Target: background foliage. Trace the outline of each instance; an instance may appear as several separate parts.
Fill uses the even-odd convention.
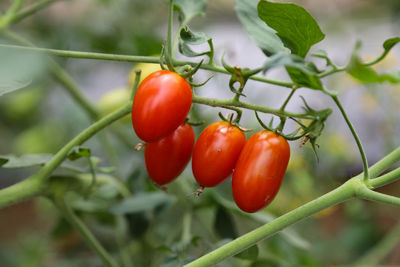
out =
[[[319,140],[318,161],[309,145],[300,148],[296,142],[292,143],[292,154],[288,171],[278,196],[268,208],[256,214],[243,214],[233,204],[229,182],[204,192],[200,198],[188,197],[197,188],[189,167],[176,182],[168,186],[168,195],[162,192],[150,182],[145,171],[142,153],[133,151],[134,145],[139,141],[134,134],[129,119],[119,121],[109,130],[85,143],[86,151],[76,151],[77,155],[64,162],[53,175],[67,179],[72,176],[90,180],[89,160],[95,169],[99,180],[115,177],[118,183],[104,185],[88,196],[72,193],[68,195],[68,201],[106,248],[128,266],[176,266],[193,259],[317,197],[341,184],[349,177],[362,172],[361,161],[348,131],[336,111],[328,120],[326,129]],[[52,74],[52,66],[43,55],[28,53],[16,53],[0,50],[0,72],[4,75],[18,75],[20,83],[30,84],[25,88],[0,97],[0,153],[13,155],[40,154],[29,167],[14,169],[12,159],[0,169],[0,187],[6,187],[33,173],[68,141],[90,124],[91,118],[62,90]],[[13,31],[39,46],[60,49],[138,55],[159,55],[162,41],[166,38],[167,5],[165,1],[121,1],[93,0],[89,1],[61,1],[12,27]],[[400,236],[399,226],[400,212],[396,208],[360,200],[353,200],[328,209],[225,261],[217,266],[320,266],[345,264],[359,260],[389,236]],[[35,199],[0,210],[0,266],[102,266],[101,261],[84,243],[81,237],[59,214],[47,199]],[[370,1],[337,1],[331,4],[337,9],[319,8],[327,1],[306,1],[305,6],[317,19],[328,39],[313,48],[312,52],[324,47],[337,62],[344,63],[349,56],[357,38],[364,42],[359,56],[375,58],[381,51],[381,41],[393,36],[392,32],[397,27],[400,7],[396,1]],[[371,163],[399,145],[399,85],[372,83],[359,73],[364,73],[357,64],[357,57],[353,56],[350,74],[340,74],[328,80],[329,87],[340,92],[364,144]],[[231,63],[254,67],[261,53],[248,39],[238,21],[247,19],[238,6],[239,19],[234,16],[233,1],[209,1],[206,20],[198,17],[193,24],[193,28],[207,33],[214,40],[216,59],[226,51],[226,60]],[[54,58],[77,82],[94,105],[105,113],[114,108],[100,106],[102,96],[119,88],[128,88],[132,64]],[[249,82],[248,98],[256,102],[278,107],[285,94],[273,87],[263,88],[255,82]],[[397,46],[366,78],[391,80],[391,76],[376,75],[398,66],[399,50]],[[204,96],[223,96],[229,93],[227,76],[218,75],[198,93]],[[380,263],[393,265],[400,264],[399,240],[391,240]],[[303,94],[311,99],[311,103],[321,109],[333,105],[312,90]],[[198,107],[199,117],[209,123],[217,119],[217,109]],[[399,196],[399,183],[380,188],[380,192]],[[244,123],[248,128],[258,128],[255,119],[245,112]],[[125,184],[132,196],[122,199],[119,194],[119,183]],[[273,77],[282,77],[283,66],[271,72]],[[297,47],[298,55],[303,57],[310,47]],[[300,110],[302,101],[298,99],[289,107]],[[262,49],[266,55],[269,49],[281,49],[282,44],[277,41],[276,47]],[[260,46],[257,31],[249,34]],[[0,7],[3,12],[9,5],[8,1],[2,1]],[[379,38],[374,39],[380,28],[385,29]],[[0,36],[1,43],[10,43],[9,39]],[[145,72],[149,65],[135,66]],[[208,77],[206,72],[199,72],[199,78]],[[195,129],[199,134],[206,124]],[[32,74],[36,77],[32,82],[28,79]],[[249,50],[239,53],[244,46]]]

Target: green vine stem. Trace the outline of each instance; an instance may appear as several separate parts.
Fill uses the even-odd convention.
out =
[[[40,181],[32,179],[26,179],[18,183],[0,190],[0,209],[25,200],[42,195],[44,186]]]
[[[290,212],[285,214],[269,223],[254,230],[211,252],[186,265],[187,266],[208,266],[213,265],[223,260],[240,252],[262,240],[267,238],[275,234],[281,230],[315,213],[356,196],[356,192],[361,190],[359,188],[367,188],[362,178],[363,173],[354,177],[339,187],[328,193]],[[400,147],[399,147],[369,168],[370,172],[373,176],[376,176],[390,167],[394,163],[400,160]],[[391,175],[391,182],[400,179],[400,176]],[[381,199],[375,198],[374,201],[386,201]],[[387,179],[385,182],[389,182]]]
[[[355,140],[360,153],[363,165],[364,178],[364,182],[368,183],[369,180],[368,165],[367,159],[361,142],[354,128],[354,127],[348,117],[339,100],[336,95],[331,97],[339,109],[349,128]]]
[[[130,113],[131,107],[131,103],[129,103],[99,120],[84,130],[57,152],[51,160],[37,173],[21,182],[0,190],[0,208],[2,208],[42,194],[45,188],[44,182],[51,174],[63,161],[67,157],[69,152],[76,146],[80,145],[101,130],[115,121]]]
[[[107,266],[113,267],[117,267],[119,266],[116,262],[93,235],[87,227],[81,220],[74,212],[71,208],[66,202],[63,195],[55,195],[54,198],[54,204],[58,207],[62,214],[71,225],[80,232],[83,237],[88,245],[96,252]]]
[[[101,60],[107,60],[125,62],[132,62],[151,63],[160,64],[160,57],[142,56],[121,55],[115,54],[109,54],[89,52],[83,52],[63,50],[51,49],[32,47],[0,44],[0,48],[18,49],[34,51],[63,57],[84,59]],[[282,86],[283,87],[292,88],[295,84],[291,82],[276,80],[258,76],[252,76],[248,78],[256,81]],[[223,68],[214,65],[206,64],[202,64],[200,67],[201,69],[208,70],[225,74],[231,75],[228,71]],[[194,67],[199,63],[194,62],[178,60],[174,60],[173,64],[177,66],[190,65]]]
[[[395,179],[398,177],[400,177],[400,167],[388,173],[377,178],[373,179],[370,180],[370,185],[374,188],[380,187],[390,183]]]
[[[307,217],[324,209],[349,199],[354,196],[354,185],[358,180],[352,179],[341,186],[326,194],[274,220],[269,223],[241,236],[234,240],[203,256],[184,266],[187,267],[212,266],[227,258],[232,256],[269,237],[275,234],[281,230]]]
[[[373,165],[369,169],[370,178],[374,178],[376,177],[388,169],[394,164],[399,161],[400,161],[400,146],[393,151]],[[375,188],[379,187],[396,180],[396,176],[390,178],[393,180],[385,179],[383,184],[379,179],[380,178],[372,179],[370,185],[373,187],[371,188]]]
[[[243,108],[260,112],[273,114],[279,116],[284,116],[300,118],[309,119],[313,119],[312,115],[305,113],[295,113],[284,111],[277,109],[273,109],[265,106],[261,106],[246,102],[238,101],[231,99],[218,99],[208,98],[197,96],[193,96],[193,103],[203,104],[214,107],[220,107],[230,109],[233,107]]]
[[[41,0],[43,1],[38,1],[17,13],[10,19],[9,23],[13,23],[14,24],[19,22],[25,18],[33,14],[42,9],[55,2],[59,0]]]
[[[357,196],[364,199],[388,204],[398,206],[400,207],[400,198],[388,195],[374,191],[373,191],[369,189],[365,186],[359,188],[356,192]]]

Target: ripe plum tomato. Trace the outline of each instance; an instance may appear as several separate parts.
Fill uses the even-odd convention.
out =
[[[232,181],[232,189],[234,199],[239,208],[246,212],[255,212],[267,206],[273,200],[279,189],[287,167],[290,155],[290,148],[286,140],[282,137],[270,131],[262,130],[252,135],[246,143],[240,155],[234,170]]]
[[[147,76],[139,86],[135,95],[132,107],[132,122],[134,130],[139,138],[147,142],[153,142],[165,137],[172,133],[185,119],[190,109],[192,102],[192,91],[188,82],[176,73],[165,70],[159,70]]]
[[[146,144],[145,149],[145,165],[150,178],[158,185],[164,185],[171,182],[180,175],[188,163],[191,157],[195,140],[195,135],[191,126],[187,123],[183,123],[170,135],[158,141]]]
[[[246,142],[245,134],[237,127],[225,121],[219,121],[211,124],[201,133],[196,143],[193,154],[192,163],[192,169],[195,178],[200,185],[204,187],[212,187],[221,183],[225,180],[232,174],[234,167],[242,149]]]

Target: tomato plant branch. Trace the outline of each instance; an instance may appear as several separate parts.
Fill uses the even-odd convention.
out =
[[[370,180],[370,185],[374,188],[380,187],[390,183],[398,179],[400,179],[400,167],[388,173],[377,178],[373,179]]]
[[[55,2],[59,0],[41,0],[43,1],[38,1],[17,13],[11,18],[9,22],[14,24],[19,22],[25,18],[33,14],[42,9]]]
[[[225,100],[218,99],[208,98],[197,96],[193,96],[193,103],[197,103],[215,107],[220,107],[230,109],[233,107],[245,108],[246,109],[272,114],[279,116],[284,116],[300,118],[309,119],[313,119],[312,115],[305,113],[295,113],[279,110],[281,109],[273,109],[266,106],[261,106],[246,102],[238,101],[231,99],[223,99]]]
[[[168,15],[168,23],[167,42],[167,48],[166,46],[167,53],[167,57],[169,57],[171,59],[173,58],[172,36],[173,18],[173,11],[174,5],[173,0],[169,0]],[[168,60],[168,62],[171,62],[172,60]]]
[[[197,266],[211,266],[216,264],[227,258],[232,256],[246,249],[260,241],[265,239],[275,234],[281,230],[324,209],[342,202],[353,197],[357,185],[362,183],[357,179],[352,179],[328,193],[290,212],[285,214],[278,218],[248,233],[243,235],[213,251],[201,257],[186,265],[186,267]]]
[[[400,146],[380,160],[372,166],[369,169],[370,178],[372,178],[376,177],[383,172],[389,168],[395,163],[400,161]],[[381,181],[383,181],[378,179],[380,178],[378,178],[370,180],[371,184],[376,184],[372,187],[375,188],[381,186],[385,184],[390,181],[385,179],[383,184]],[[393,178],[391,181],[395,180]]]
[[[361,187],[356,191],[356,195],[364,199],[393,205],[398,206],[400,207],[400,198],[388,195],[374,191],[373,191],[369,189],[365,186],[362,187]]]
[[[86,242],[100,257],[106,265],[111,267],[115,267],[119,266],[113,258],[109,254],[100,243],[93,235],[87,227],[74,212],[68,204],[66,203],[63,195],[58,195],[54,197],[54,201],[56,205],[70,224],[81,233]]]
[[[39,181],[32,179],[28,178],[20,182],[0,190],[0,209],[25,200],[41,195],[43,191],[43,184]]]
[[[158,64],[160,63],[160,57],[142,56],[135,56],[127,55],[111,54],[88,52],[84,52],[52,49],[32,47],[24,46],[8,45],[0,44],[0,48],[19,49],[23,50],[27,50],[50,54],[62,57],[77,58],[82,59],[101,60],[105,60],[125,62],[151,63]],[[292,82],[283,81],[271,79],[259,76],[252,76],[248,78],[256,81],[282,86],[283,87],[292,88],[295,84]],[[202,69],[217,72],[225,74],[231,75],[228,71],[221,67],[209,64],[202,64],[199,69]],[[194,62],[179,60],[174,60],[172,63],[177,66],[190,65],[194,67],[199,63]]]
[[[349,128],[355,140],[360,153],[363,165],[364,179],[365,183],[369,181],[368,164],[366,156],[361,142],[354,128],[354,127],[348,117],[339,100],[336,95],[331,97],[339,109]]]

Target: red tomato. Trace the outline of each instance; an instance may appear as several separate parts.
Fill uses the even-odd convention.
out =
[[[185,119],[190,109],[192,101],[192,91],[190,85],[184,78],[173,72],[165,70],[161,70],[153,73],[144,79],[138,88],[132,106],[132,123],[137,136],[141,139],[147,142],[153,142],[165,137],[172,133]]]
[[[158,185],[163,185],[169,183],[179,176],[188,163],[191,157],[195,140],[195,135],[191,126],[187,123],[183,123],[170,135],[156,142],[146,144],[145,149],[145,160],[146,168],[150,178]]]
[[[221,183],[229,177],[232,173],[237,160],[242,149],[246,142],[246,138],[243,132],[238,127],[234,126],[227,122],[223,121],[211,123],[200,135],[194,149],[192,163],[192,169],[195,178],[200,185],[206,187],[212,187]]]
[[[246,212],[256,212],[268,205],[273,200],[279,189],[287,167],[290,155],[290,148],[286,140],[282,137],[270,131],[262,130],[252,135],[246,143],[240,155],[234,170],[232,181],[232,189],[234,199],[239,208]]]

